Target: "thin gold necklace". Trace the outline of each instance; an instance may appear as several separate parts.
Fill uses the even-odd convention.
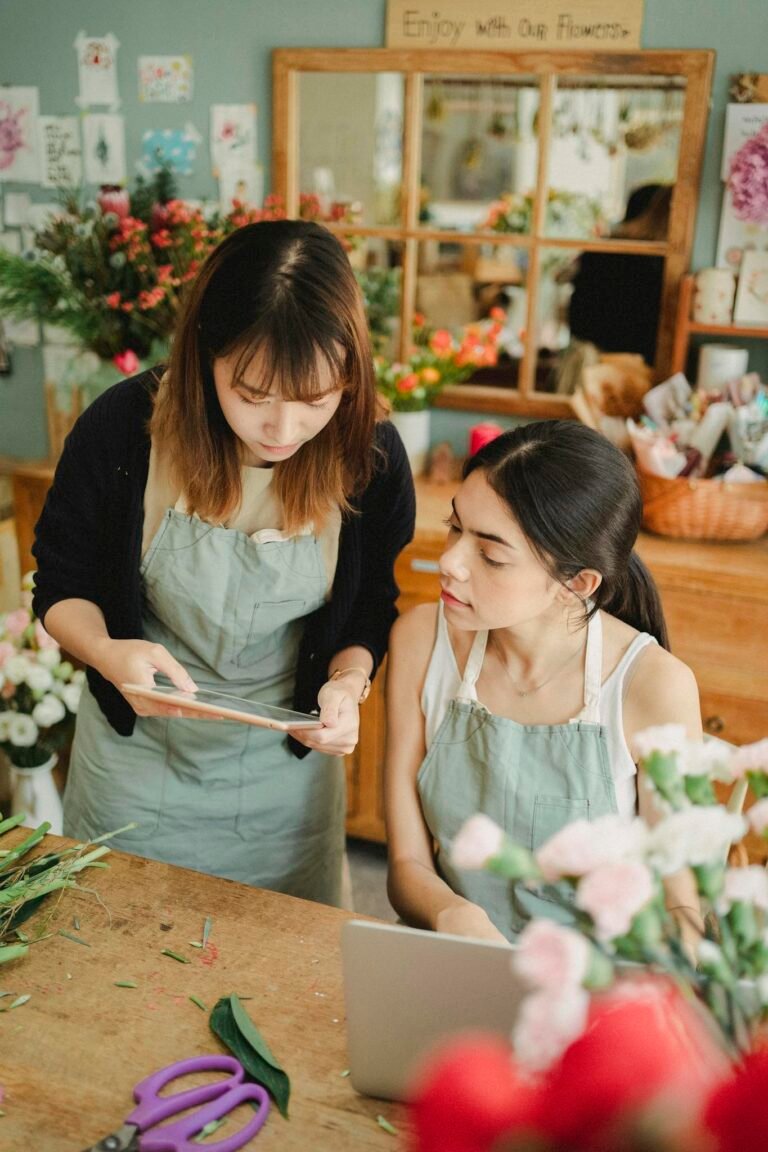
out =
[[[584,644],[580,643],[579,647],[571,653],[563,663],[549,676],[532,687],[521,690],[511,675],[508,668],[495,633],[491,633],[491,638],[496,651],[497,657],[515,692],[521,698],[527,697],[537,692],[561,674],[569,665],[584,649]]]

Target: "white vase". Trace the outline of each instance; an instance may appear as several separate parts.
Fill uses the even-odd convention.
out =
[[[390,419],[399,432],[405,448],[414,476],[422,475],[426,467],[430,444],[430,413],[428,409],[417,411],[407,412],[393,411],[390,415]]]
[[[12,764],[11,771],[12,792],[11,797],[11,814],[27,812],[27,824],[36,826],[45,821],[51,822],[50,832],[61,836],[63,828],[63,811],[61,798],[52,774],[57,761],[57,754],[52,754],[48,761],[36,767],[22,768]]]

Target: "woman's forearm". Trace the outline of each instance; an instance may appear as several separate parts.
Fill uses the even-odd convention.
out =
[[[43,623],[46,630],[68,653],[84,663],[99,670],[99,661],[106,645],[110,643],[110,638],[103,613],[95,603],[87,600],[73,598],[59,601],[50,608],[46,614]]]

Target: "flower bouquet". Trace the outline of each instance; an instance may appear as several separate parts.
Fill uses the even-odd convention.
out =
[[[606,226],[599,201],[580,193],[563,190],[550,189],[547,197],[545,231],[548,236],[579,237],[592,238],[603,234]],[[507,193],[490,205],[487,216],[480,226],[480,230],[488,230],[502,233],[529,234],[532,230],[534,196],[530,193]]]
[[[263,210],[249,210],[235,200],[229,213],[208,215],[176,198],[171,175],[162,169],[149,184],[140,180],[132,193],[125,189],[104,187],[96,200],[82,207],[75,192],[67,197],[60,212],[35,236],[33,247],[21,256],[0,250],[0,313],[20,319],[41,319],[69,331],[79,346],[107,362],[122,358],[115,366],[123,374],[139,369],[141,360],[163,353],[172,334],[182,292],[212,248],[228,233],[255,220],[283,215],[281,207],[269,197]]]
[[[85,674],[62,658],[58,643],[46,633],[41,623],[33,614],[31,607],[32,576],[28,574],[23,580],[22,607],[0,615],[0,747],[14,767],[24,770],[37,768],[46,764],[71,738]]]
[[[682,727],[671,725],[642,732],[635,741],[643,778],[662,814],[655,824],[613,816],[568,824],[534,852],[509,841],[502,830],[481,814],[470,818],[453,843],[453,859],[458,868],[484,868],[533,891],[544,884],[566,921],[535,919],[523,930],[510,962],[529,990],[522,1002],[510,1049],[478,1040],[486,1058],[495,1061],[504,1087],[491,1100],[463,1087],[466,1110],[495,1108],[493,1135],[462,1144],[433,1140],[437,1122],[433,1103],[455,1090],[460,1047],[439,1055],[414,1093],[418,1152],[490,1148],[493,1140],[506,1136],[503,1148],[566,1152],[584,1149],[743,1152],[764,1147],[768,1136],[768,1051],[761,1049],[768,1015],[768,872],[761,866],[731,867],[728,855],[749,829],[760,840],[768,840],[768,739],[736,750],[719,742],[689,743]],[[685,869],[693,876],[704,929],[697,909],[665,907],[663,881]],[[739,811],[748,785],[757,800],[743,817]],[[731,789],[729,806],[717,803],[717,785]]]
[[[466,381],[479,367],[496,365],[498,357],[498,340],[506,317],[503,309],[492,309],[489,320],[469,325],[455,335],[446,329],[433,329],[428,326],[424,317],[418,313],[414,315],[414,341],[412,353],[405,362],[391,361],[382,356],[373,357],[377,387],[395,412],[415,412],[430,408],[446,384]]]

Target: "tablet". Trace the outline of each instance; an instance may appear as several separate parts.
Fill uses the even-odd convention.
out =
[[[150,700],[179,706],[202,715],[235,721],[282,731],[314,729],[321,728],[322,724],[317,716],[273,706],[232,695],[201,689],[193,693],[182,691],[172,685],[160,685],[148,686],[125,683],[121,686],[123,691]]]

